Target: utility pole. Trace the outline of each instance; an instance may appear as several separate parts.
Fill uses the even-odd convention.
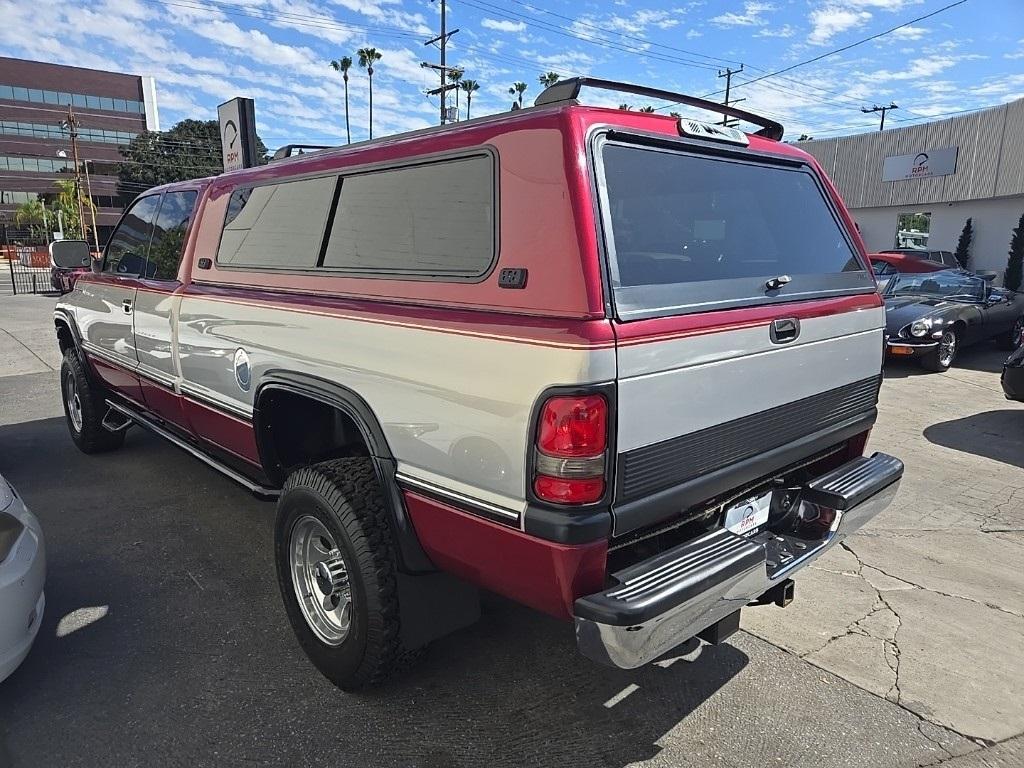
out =
[[[71,142],[74,167],[76,200],[80,225],[80,231],[84,240],[86,231],[84,214],[82,206],[82,196],[81,173],[77,141],[78,137],[78,121],[73,111],[73,107],[69,104],[67,120],[61,122],[61,127],[69,133]]]
[[[421,67],[438,70],[440,75],[440,88],[428,91],[428,95],[440,95],[440,124],[444,125],[447,121],[446,98],[446,92],[458,87],[458,83],[446,84],[447,76],[449,69],[446,64],[446,47],[448,39],[460,31],[458,28],[448,33],[446,25],[446,0],[440,0],[440,35],[424,42],[424,46],[428,46],[437,43],[440,49],[440,66],[422,62]]]
[[[733,75],[738,74],[744,71],[744,64],[741,63],[739,69],[734,70],[727,67],[724,72],[719,70],[717,77],[726,79],[725,95],[723,103],[726,107],[745,100],[745,98],[730,100],[731,84],[731,79]],[[730,119],[728,115],[723,114],[723,120],[718,124],[729,127],[736,125],[739,122],[734,119]]]
[[[890,110],[894,110],[900,107],[891,101],[889,106],[883,106],[875,105],[871,108],[861,108],[861,111],[866,114],[880,112],[881,114],[881,118],[879,127],[879,131],[883,131],[884,127],[886,112]]]

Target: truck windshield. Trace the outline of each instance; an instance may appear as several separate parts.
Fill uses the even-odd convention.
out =
[[[602,202],[616,315],[625,320],[833,295],[875,291],[873,281],[827,202],[815,177],[805,166],[773,165],[608,141],[600,151],[605,183]],[[780,288],[769,287],[769,282],[784,275],[791,279]]]

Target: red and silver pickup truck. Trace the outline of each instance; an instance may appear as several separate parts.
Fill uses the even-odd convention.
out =
[[[884,509],[895,495],[904,468],[898,458],[865,451],[881,379],[884,313],[860,238],[833,185],[809,155],[783,142],[780,124],[744,111],[650,88],[578,77],[545,89],[531,108],[325,151],[146,192],[127,209],[98,266],[59,301],[54,318],[63,360],[62,390],[71,437],[87,453],[121,447],[131,424],[152,430],[277,505],[276,563],[283,602],[302,648],[325,675],[346,690],[372,684],[419,653],[430,640],[477,620],[479,587],[575,623],[577,645],[589,658],[622,668],[640,667],[695,636],[716,643],[736,630],[743,606],[791,601],[795,573]],[[698,120],[583,106],[578,97],[583,87],[628,91],[732,116],[756,126],[751,134]]]

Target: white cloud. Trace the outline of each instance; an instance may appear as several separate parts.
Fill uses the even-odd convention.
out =
[[[931,31],[926,28],[911,25],[894,30],[891,34],[893,38],[905,40],[919,40]]]
[[[757,37],[782,38],[788,38],[794,36],[798,30],[789,24],[786,24],[779,28],[764,28],[758,31],[755,35]]]
[[[760,26],[767,23],[762,14],[775,10],[775,6],[771,3],[755,0],[744,3],[744,13],[728,12],[709,19],[712,23],[722,26]]]
[[[509,33],[517,33],[525,31],[526,27],[525,22],[517,22],[506,20],[496,20],[489,18],[484,18],[481,22],[481,26],[485,28],[497,31]]]
[[[811,12],[809,19],[812,29],[807,39],[813,45],[823,45],[829,43],[832,39],[836,35],[863,25],[872,18],[871,12],[854,10],[847,7],[830,5],[816,9]]]

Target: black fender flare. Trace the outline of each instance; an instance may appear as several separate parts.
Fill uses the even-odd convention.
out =
[[[436,568],[423,550],[407,512],[402,494],[395,477],[397,463],[390,449],[379,421],[369,405],[358,393],[340,384],[308,374],[280,369],[270,369],[262,375],[254,397],[253,428],[261,462],[268,477],[276,484],[284,484],[283,471],[270,444],[266,419],[261,416],[261,401],[266,392],[285,391],[307,397],[338,409],[352,420],[359,430],[368,449],[384,494],[400,569],[406,573],[434,572]]]
[[[81,336],[73,317],[70,312],[65,309],[58,307],[54,309],[54,326],[58,333],[61,326],[66,327],[72,338],[72,347],[82,366],[86,376],[88,377],[90,384],[96,384],[94,373],[83,348]]]

